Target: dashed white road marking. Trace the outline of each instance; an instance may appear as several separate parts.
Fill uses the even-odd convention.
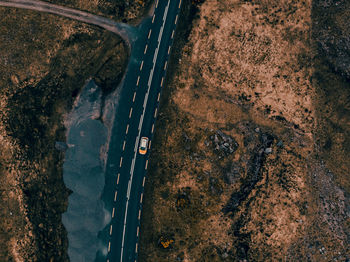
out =
[[[152,140],[151,142],[150,140],[148,148],[150,149],[151,147]]]
[[[179,15],[176,15],[175,24],[177,24],[178,16]]]
[[[139,235],[139,225],[137,228],[137,238]]]
[[[129,126],[129,124],[127,124],[126,131],[125,133],[128,134]]]
[[[141,209],[139,209],[138,220],[140,220],[141,214]]]
[[[114,226],[110,225],[110,230],[109,234],[112,235],[112,227]]]
[[[154,114],[154,118],[156,118],[157,114],[158,108],[156,108]]]
[[[148,161],[150,160],[146,160],[145,168],[147,171],[148,165]]]
[[[125,150],[126,140],[124,140],[123,145],[122,151],[123,150],[124,151]]]
[[[117,182],[117,186],[119,183],[120,173],[118,173]]]
[[[150,29],[148,35],[148,39],[149,39],[151,35],[152,29]]]
[[[136,86],[140,85],[139,84],[140,76],[138,76]]]
[[[168,56],[170,54],[171,46],[169,46],[168,49]]]
[[[157,0],[156,3],[156,7],[157,9],[158,5],[159,0]]]
[[[155,14],[153,14],[152,23],[154,23],[155,18]]]
[[[120,159],[120,168],[122,166],[123,158],[122,156]]]
[[[164,77],[162,77],[161,82],[161,86],[160,84],[161,88],[163,85]]]
[[[141,204],[143,201],[143,193],[141,193],[140,202]]]
[[[115,207],[113,207],[112,214],[112,218],[114,218],[115,212]]]
[[[142,61],[140,67],[140,71],[142,71],[143,67],[144,61]]]
[[[168,61],[166,61],[164,66],[164,70],[166,70]]]
[[[145,182],[146,177],[144,175],[142,187],[143,186],[144,188]]]
[[[137,144],[140,138],[145,112],[147,105],[149,93],[150,89],[156,64],[154,63],[153,62],[153,66],[149,75],[148,82],[148,88],[144,99],[143,110],[139,123],[138,134],[135,141],[134,156],[131,163],[130,171],[130,175],[127,192],[126,200],[126,204],[124,218],[124,223],[122,237],[121,250],[120,257],[120,261],[123,261],[124,248],[126,228],[127,223],[128,208],[131,190],[131,187],[133,180],[134,171],[137,152]],[[158,43],[153,57],[153,61],[156,61],[157,57],[158,57],[159,49],[161,42],[165,24],[169,9],[170,1],[171,0],[168,0],[167,3],[163,16],[163,21],[159,34],[158,39]],[[139,213],[140,217],[141,213]],[[149,35],[150,37],[150,32]]]
[[[178,8],[180,8],[181,4],[181,0],[180,0]]]
[[[114,200],[115,202],[117,198],[117,193],[119,192],[115,191]]]
[[[151,133],[155,132],[154,131],[154,125],[153,123]]]
[[[135,102],[136,94],[136,92],[134,92],[133,98],[133,102]]]
[[[148,47],[147,43],[144,50],[144,54],[146,54]]]
[[[129,118],[131,118],[132,114],[133,108],[131,108],[129,114]]]
[[[109,240],[108,248],[108,252],[110,252],[111,242]]]
[[[159,102],[160,98],[160,93],[158,93],[157,102]]]
[[[172,32],[171,39],[173,39],[174,35],[174,31],[175,33],[174,29]]]
[[[135,250],[136,254],[138,251],[138,243],[136,243],[136,249],[135,247],[136,252]]]

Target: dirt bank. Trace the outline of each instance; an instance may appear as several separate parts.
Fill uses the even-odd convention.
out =
[[[62,168],[64,153],[55,147],[57,141],[65,141],[65,132],[63,124],[63,115],[71,109],[72,102],[88,78],[93,77],[106,94],[117,86],[123,76],[129,52],[119,37],[96,28],[58,17],[34,12],[9,8],[0,8],[1,39],[0,44],[0,95],[1,99],[0,110],[0,155],[1,203],[0,220],[0,261],[67,261],[67,236],[61,221],[61,214],[66,210],[68,193],[62,178]]]
[[[316,51],[311,36],[313,20],[311,1],[247,1],[228,0],[224,1],[206,1],[190,11],[180,22],[193,17],[192,28],[181,27],[179,35],[182,40],[189,33],[188,42],[178,46],[175,51],[162,102],[152,151],[141,226],[140,261],[330,261],[334,259],[341,261],[348,259],[348,232],[346,228],[346,199],[342,190],[335,182],[334,177],[320,157],[318,128],[324,115],[319,114],[318,104],[320,100],[319,90],[314,81]],[[169,246],[164,247],[164,239],[173,240]],[[185,2],[188,10],[191,3]],[[334,153],[335,159],[341,159]]]

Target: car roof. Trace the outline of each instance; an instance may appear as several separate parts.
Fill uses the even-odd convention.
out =
[[[148,138],[146,137],[142,137],[141,140],[141,144],[140,142],[141,146],[143,146],[144,148],[144,145],[145,147],[148,141]]]

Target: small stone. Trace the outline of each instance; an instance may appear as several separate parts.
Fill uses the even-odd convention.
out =
[[[268,147],[270,148],[266,148],[265,151],[265,153],[268,154],[272,153],[272,148]]]
[[[219,140],[217,135],[215,133],[214,137],[214,141],[215,143],[219,143]]]
[[[280,140],[277,144],[278,147],[283,148],[284,146],[283,141]]]
[[[255,127],[255,132],[258,133],[260,132],[260,128],[258,126],[256,129]]]

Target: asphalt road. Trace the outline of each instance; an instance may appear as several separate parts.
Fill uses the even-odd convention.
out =
[[[94,15],[81,11],[55,5],[36,0],[9,0],[0,2],[0,6],[21,8],[56,14],[87,23],[93,24],[120,35],[132,46],[131,56],[121,92],[110,143],[106,174],[106,183],[102,197],[106,209],[110,210],[111,216],[111,221],[105,229],[100,233],[99,237],[106,247],[104,252],[99,252],[96,257],[96,261],[118,262],[136,261],[138,253],[138,242],[140,234],[140,221],[144,188],[148,163],[149,149],[147,155],[140,155],[138,151],[139,141],[142,136],[149,137],[151,143],[154,131],[154,126],[157,115],[161,90],[163,86],[167,65],[182,0],[156,0],[154,14],[138,27],[134,29],[139,33],[133,34],[133,28],[121,23],[117,23],[109,19]]]
[[[123,89],[114,128],[109,151],[118,153],[109,155],[106,186],[103,198],[107,208],[111,209],[112,217],[111,224],[106,228],[102,238],[107,240],[107,261],[133,261],[137,260],[138,242],[140,231],[140,218],[142,210],[143,191],[146,178],[146,172],[148,164],[148,154],[144,156],[138,153],[139,140],[143,136],[149,137],[151,142],[157,114],[161,89],[164,83],[164,78],[166,70],[181,2],[180,0],[157,1],[154,15],[139,28],[143,32],[134,46]],[[106,261],[102,254],[96,259],[100,261]]]

